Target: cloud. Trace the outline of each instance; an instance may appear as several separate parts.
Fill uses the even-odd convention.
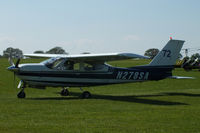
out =
[[[89,39],[78,39],[76,40],[68,41],[64,41],[57,43],[60,44],[62,46],[80,46],[89,45],[96,44],[97,41]]]
[[[96,42],[96,41],[88,39],[80,39],[78,40],[74,40],[73,43],[78,45],[82,45],[95,44]]]
[[[12,37],[0,36],[0,43],[11,43],[15,41],[15,39],[11,38]]]
[[[140,40],[140,37],[136,35],[128,35],[123,38],[123,39],[127,41],[135,41]]]
[[[3,52],[3,50],[4,50],[8,47],[13,47],[15,41],[16,43],[16,40],[14,38],[6,36],[0,36],[0,54],[4,53]]]
[[[101,44],[100,46],[101,41],[99,41],[91,39],[83,38],[79,38],[81,39],[77,39],[69,41],[64,41],[57,43],[58,45],[56,46],[60,46],[66,50],[66,52],[70,53],[71,54],[77,54],[85,52],[92,52],[96,50],[97,48],[101,46]]]

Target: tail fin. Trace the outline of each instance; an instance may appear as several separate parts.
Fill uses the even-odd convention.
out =
[[[169,40],[167,44],[165,46],[154,58],[150,63],[149,66],[170,66],[175,65],[176,61],[176,60],[178,57],[181,49],[183,45],[184,41],[180,40]]]

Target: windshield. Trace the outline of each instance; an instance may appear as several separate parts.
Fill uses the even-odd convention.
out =
[[[62,61],[61,58],[57,57],[58,58],[51,58],[42,62],[40,62],[49,68],[54,68],[55,67]]]

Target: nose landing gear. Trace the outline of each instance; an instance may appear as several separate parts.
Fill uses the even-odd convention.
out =
[[[23,91],[25,90],[21,90],[17,95],[18,98],[25,98],[26,96],[25,92]]]
[[[18,98],[25,98],[26,97],[26,94],[25,94],[24,90],[26,86],[26,84],[22,81],[19,82],[18,88],[22,88],[22,90],[17,95]],[[22,84],[23,84],[23,85]],[[22,86],[21,86],[22,85]]]

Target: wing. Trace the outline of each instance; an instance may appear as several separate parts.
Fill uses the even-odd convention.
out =
[[[39,57],[50,58],[55,57],[66,58],[70,60],[76,61],[80,61],[95,62],[100,62],[111,61],[120,60],[129,59],[138,58],[149,59],[149,57],[136,54],[128,53],[108,53],[104,54],[86,54],[72,55],[56,54],[24,54],[24,56],[29,57]]]

